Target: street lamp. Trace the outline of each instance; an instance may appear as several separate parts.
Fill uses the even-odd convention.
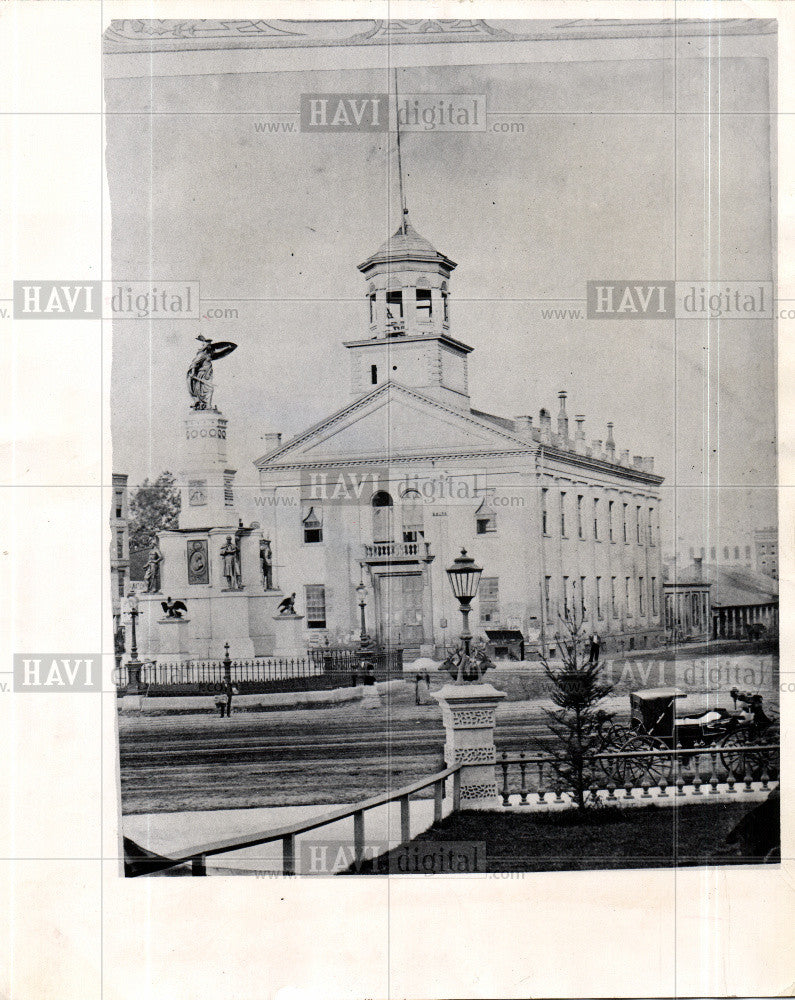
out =
[[[365,617],[366,599],[367,590],[362,580],[356,589],[360,611],[360,617],[361,629],[360,640],[362,644],[366,644],[369,640],[366,629],[366,621]]]
[[[446,570],[454,595],[458,600],[463,621],[463,631],[460,637],[464,647],[464,652],[468,656],[470,652],[470,642],[472,637],[469,631],[469,616],[471,609],[471,603],[477,593],[482,572],[482,568],[476,565],[473,559],[467,556],[466,550],[462,549],[461,554]]]
[[[129,675],[129,682],[130,686],[138,690],[140,686],[140,674],[142,665],[138,658],[136,623],[139,613],[139,602],[137,594],[135,590],[131,590],[128,595],[128,611],[131,621],[131,658],[128,663]]]

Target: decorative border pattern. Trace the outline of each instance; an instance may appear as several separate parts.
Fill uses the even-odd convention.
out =
[[[455,751],[455,763],[461,763],[468,764],[479,763],[488,764],[496,762],[496,749],[493,744],[488,746],[478,747],[457,748]]]
[[[461,800],[479,800],[497,798],[497,788],[496,783],[491,783],[476,783],[469,785],[462,785],[461,790]]]
[[[495,710],[492,708],[483,708],[479,709],[461,709],[451,710],[453,728],[478,728],[493,727],[495,720]]]

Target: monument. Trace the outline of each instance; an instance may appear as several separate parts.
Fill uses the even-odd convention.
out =
[[[159,531],[147,564],[145,593],[141,594],[140,644],[144,657],[164,663],[192,659],[221,659],[224,643],[229,643],[234,659],[250,659],[256,657],[302,657],[307,655],[299,616],[276,613],[284,597],[274,582],[274,563],[270,540],[264,538],[257,522],[245,526],[236,509],[234,481],[235,470],[229,467],[227,452],[228,421],[214,403],[213,363],[231,354],[238,345],[224,341],[213,341],[199,335],[200,346],[187,370],[186,381],[190,402],[184,412],[177,483],[182,499],[177,529]]]

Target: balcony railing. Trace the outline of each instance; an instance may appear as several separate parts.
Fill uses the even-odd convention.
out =
[[[369,560],[376,559],[401,559],[416,560],[425,554],[424,545],[420,542],[407,542],[385,541],[385,542],[364,543],[365,558]]]

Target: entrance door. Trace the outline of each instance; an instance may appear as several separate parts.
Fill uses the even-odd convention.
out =
[[[387,575],[380,578],[380,619],[381,639],[388,644],[406,647],[417,647],[424,641],[422,600],[423,590],[422,574]]]

